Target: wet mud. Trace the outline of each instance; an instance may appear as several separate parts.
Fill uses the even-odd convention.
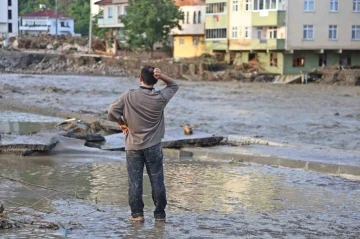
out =
[[[181,126],[185,123],[198,126],[199,131],[220,135],[237,134],[274,140],[285,143],[306,143],[343,149],[356,150],[360,149],[360,87],[331,86],[327,85],[281,85],[258,83],[220,82],[194,82],[180,81],[181,86],[179,92],[169,104],[166,110],[166,127]],[[111,77],[35,75],[1,74],[0,79],[0,88],[3,99],[30,105],[61,110],[68,112],[76,112],[105,119],[109,104],[122,93],[129,89],[138,87],[138,79],[133,78]]]
[[[15,182],[0,180],[0,200],[8,200],[18,203],[33,204],[47,194],[50,200],[45,200],[35,206],[37,210],[51,211],[52,213],[43,215],[45,221],[60,223],[64,228],[55,231],[29,227],[2,231],[3,238],[58,238],[66,235],[70,238],[243,238],[357,238],[360,232],[360,200],[359,182],[343,178],[321,175],[300,170],[274,168],[266,166],[238,164],[231,164],[191,160],[181,161],[166,159],[164,165],[168,199],[167,213],[168,217],[166,223],[156,223],[152,217],[153,206],[150,185],[146,175],[144,183],[145,224],[130,223],[127,196],[127,178],[124,152],[111,152],[97,155],[67,155],[47,156],[16,159],[0,156],[0,174],[32,183],[75,193],[84,200],[61,194],[51,196],[52,192],[32,187],[33,191]],[[5,202],[5,208],[15,208],[10,204]]]

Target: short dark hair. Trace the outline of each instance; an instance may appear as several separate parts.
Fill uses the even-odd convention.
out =
[[[154,70],[155,68],[151,66],[147,65],[145,65],[141,70],[141,76],[145,84],[150,85],[155,85],[157,83],[157,79],[154,76]]]

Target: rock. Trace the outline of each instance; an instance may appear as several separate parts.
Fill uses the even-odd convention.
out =
[[[65,137],[79,139],[84,140],[88,142],[101,142],[105,141],[105,138],[101,135],[97,133],[77,133],[73,131],[71,131],[61,134],[61,135]]]
[[[26,156],[38,151],[48,151],[54,148],[58,141],[54,138],[56,134],[41,133],[33,135],[4,135],[0,143],[0,153],[14,154]]]
[[[162,142],[162,148],[179,148],[189,146],[200,146],[198,147],[213,146],[219,144],[224,138],[220,136],[214,136],[209,134],[196,131],[191,135],[184,135],[183,131],[178,128],[172,128],[166,130],[165,136]],[[116,134],[105,136],[105,140],[106,140],[104,144],[99,147],[104,150],[124,151],[125,149],[124,135],[121,132],[120,134]]]

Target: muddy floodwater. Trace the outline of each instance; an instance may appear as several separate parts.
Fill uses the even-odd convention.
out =
[[[277,141],[295,144],[300,143],[313,144],[351,150],[360,150],[360,87],[347,87],[324,85],[280,85],[261,83],[220,82],[194,82],[180,81],[180,90],[169,104],[166,110],[166,126],[179,126],[188,123],[198,125],[198,130],[211,133],[227,135],[236,134],[261,137]],[[77,76],[33,75],[0,74],[0,86],[2,97],[6,99],[37,106],[55,108],[65,111],[81,112],[95,116],[105,118],[108,106],[120,94],[129,89],[138,87],[138,78]]]
[[[153,207],[150,185],[146,175],[144,184],[145,224],[129,222],[130,213],[127,198],[127,176],[124,152],[111,152],[88,148],[69,139],[62,139],[50,155],[40,155],[29,157],[0,155],[0,175],[57,190],[53,191],[35,186],[24,185],[4,178],[0,178],[0,200],[8,210],[25,211],[21,214],[14,214],[14,219],[22,221],[28,215],[35,215],[42,220],[64,226],[57,231],[28,226],[18,229],[0,231],[0,238],[95,238],[335,238],[358,239],[360,234],[360,181],[300,170],[279,168],[254,164],[229,163],[222,161],[187,159],[176,160],[166,158],[164,165],[168,199],[167,222],[155,222],[152,216]],[[221,135],[236,134],[262,138],[290,144],[309,144],[356,151],[360,151],[360,87],[344,87],[324,85],[283,85],[230,82],[192,82],[180,81],[181,89],[165,110],[167,127],[181,126],[185,123],[197,125],[196,130]],[[42,130],[50,130],[62,119],[9,111],[2,102],[14,102],[69,112],[77,112],[105,119],[108,105],[125,90],[138,87],[138,80],[134,78],[1,74],[0,82],[0,133],[26,134]],[[20,205],[34,205],[31,210]]]
[[[127,199],[127,177],[124,153],[114,152],[96,156],[67,155],[47,156],[26,158],[0,157],[0,174],[19,179],[28,182],[75,193],[87,199],[83,200],[31,187],[32,191],[16,182],[0,180],[0,200],[8,200],[21,204],[33,205],[46,194],[50,199],[37,204],[34,208],[53,212],[43,216],[47,220],[62,224],[64,228],[77,227],[67,232],[63,229],[55,231],[26,228],[2,231],[1,238],[59,238],[67,234],[68,238],[254,238],[357,238],[360,234],[360,195],[359,182],[346,179],[297,170],[275,168],[257,165],[247,165],[189,160],[184,161],[165,159],[165,174],[168,198],[167,219],[166,223],[156,223],[152,217],[153,205],[151,199],[151,191],[146,174],[144,184],[145,224],[132,223],[128,220],[129,214]],[[7,207],[14,206],[6,202]]]

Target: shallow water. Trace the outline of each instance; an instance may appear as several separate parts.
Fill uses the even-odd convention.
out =
[[[0,111],[0,134],[7,134],[9,133],[22,135],[40,131],[43,130],[49,130],[54,129],[55,124],[63,121],[63,119],[58,118],[54,117],[44,116],[33,114],[17,112],[7,111]]]
[[[152,217],[153,204],[151,198],[151,192],[146,174],[144,188],[145,224],[132,223],[128,220],[129,212],[127,200],[127,176],[123,152],[110,153],[99,156],[56,157],[42,156],[27,158],[0,156],[0,174],[53,188],[75,192],[86,200],[75,199],[74,197],[58,194],[36,205],[38,209],[54,211],[44,217],[49,221],[59,222],[66,228],[75,227],[68,232],[68,238],[241,238],[355,238],[360,234],[360,183],[356,181],[298,170],[284,169],[255,165],[230,164],[206,161],[187,160],[183,161],[166,159],[165,172],[168,200],[167,214],[168,218],[166,223],[155,223]],[[0,200],[4,199],[19,203],[35,204],[44,195],[50,195],[54,193],[34,186],[31,191],[17,183],[1,179],[0,184]],[[64,235],[64,228],[56,231],[22,228],[22,229],[3,231],[2,238],[50,238]],[[6,207],[14,206],[5,202]]]

